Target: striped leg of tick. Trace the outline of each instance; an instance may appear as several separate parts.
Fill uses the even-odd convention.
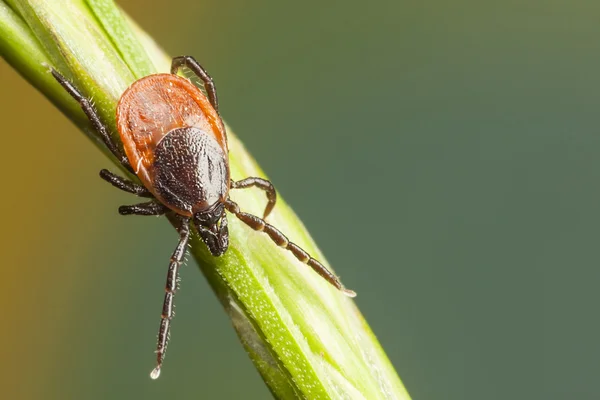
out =
[[[176,74],[181,67],[185,65],[202,80],[210,102],[216,111],[218,112],[218,99],[215,85],[211,77],[202,66],[202,65],[191,56],[179,56],[172,59],[171,74]]]
[[[236,189],[248,188],[249,187],[254,186],[264,191],[265,191],[268,201],[263,214],[263,219],[266,219],[267,217],[273,209],[276,203],[276,191],[274,187],[270,181],[257,177],[250,177],[237,181],[231,181],[231,188]]]
[[[186,251],[190,235],[189,218],[180,217],[180,224],[177,229],[180,236],[179,242],[171,257],[167,277],[165,288],[165,295],[161,317],[161,322],[159,330],[157,348],[156,352],[157,358],[157,365],[151,373],[151,378],[156,380],[159,376],[161,371],[161,367],[164,360],[170,333],[170,325],[173,315],[174,296],[177,289],[178,271]]]
[[[228,199],[225,203],[226,209],[233,214],[244,223],[256,231],[261,231],[267,234],[275,244],[283,248],[290,251],[297,259],[311,267],[315,272],[332,285],[349,297],[355,297],[356,293],[352,290],[346,289],[336,276],[328,270],[325,266],[315,259],[310,256],[307,252],[295,244],[289,241],[287,237],[280,231],[260,218],[251,214],[241,212],[238,205],[234,202]]]
[[[101,121],[96,110],[89,100],[80,93],[78,89],[55,69],[50,69],[53,76],[74,99],[78,102],[95,129],[100,135],[105,144],[113,154],[130,172],[134,172],[127,158],[115,143],[112,138],[106,126]]]
[[[156,216],[165,214],[169,209],[165,206],[153,200],[148,202],[132,205],[120,206],[118,210],[119,214],[124,215],[133,215],[152,216]]]
[[[123,191],[134,194],[141,197],[154,197],[144,186],[137,184],[130,180],[122,177],[111,172],[103,168],[100,172],[100,177],[115,187]]]

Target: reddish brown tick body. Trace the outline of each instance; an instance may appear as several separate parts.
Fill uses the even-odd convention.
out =
[[[105,170],[100,171],[100,176],[117,188],[151,200],[140,204],[119,207],[119,213],[123,215],[161,215],[169,213],[179,222],[175,225],[180,237],[169,263],[157,348],[157,365],[150,375],[154,379],[158,378],[165,355],[173,312],[174,296],[177,289],[178,271],[185,254],[190,235],[190,223],[193,225],[213,256],[221,256],[229,246],[226,210],[254,230],[264,232],[275,244],[289,251],[299,260],[309,266],[329,283],[350,297],[354,297],[356,293],[345,288],[338,279],[319,262],[298,246],[288,240],[282,232],[264,220],[275,206],[277,192],[269,181],[254,176],[237,181],[230,180],[227,138],[224,125],[219,115],[216,90],[211,78],[196,60],[188,56],[173,58],[171,73],[150,75],[133,83],[121,96],[116,111],[117,126],[121,139],[123,150],[113,140],[106,125],[102,122],[90,101],[56,70],[52,70],[53,76],[81,106],[107,147],[120,162],[141,181],[141,185]],[[253,186],[264,190],[268,200],[263,219],[241,211],[238,205],[229,198],[230,189],[246,188]],[[181,66],[187,66],[203,81],[207,96],[188,80],[175,75]]]
[[[173,74],[158,74],[145,77],[135,82],[124,92],[117,106],[117,127],[128,159],[141,181],[159,201],[180,215],[191,217],[217,203],[224,203],[228,196],[230,185],[227,140],[224,126],[218,114],[203,93],[188,80]]]

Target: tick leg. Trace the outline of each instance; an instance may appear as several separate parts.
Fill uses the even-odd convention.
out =
[[[100,177],[104,180],[108,182],[115,187],[126,192],[134,194],[141,197],[154,197],[144,186],[137,184],[130,180],[119,176],[103,168],[100,172]]]
[[[170,332],[170,324],[173,314],[174,296],[178,286],[178,271],[186,251],[190,235],[189,218],[183,217],[179,217],[180,223],[177,229],[180,236],[179,242],[172,255],[170,261],[165,288],[165,296],[162,309],[161,322],[159,330],[157,348],[156,352],[157,356],[157,365],[151,373],[151,378],[156,380],[159,376],[161,371],[161,367],[164,360]]]
[[[261,231],[267,234],[275,244],[283,248],[290,251],[298,260],[309,266],[318,274],[329,283],[349,297],[356,297],[356,292],[345,288],[339,279],[322,264],[318,261],[310,256],[307,252],[295,244],[289,241],[287,237],[280,231],[260,218],[251,214],[241,212],[239,206],[234,202],[229,199],[225,203],[226,209],[233,214],[244,223],[256,231]]]
[[[218,112],[218,99],[215,85],[211,77],[201,65],[191,56],[179,56],[172,59],[171,74],[176,74],[183,65],[187,67],[202,80],[210,102],[216,111]]]
[[[82,109],[96,130],[100,135],[104,143],[113,154],[130,172],[134,172],[128,160],[115,143],[110,135],[106,126],[101,121],[95,109],[89,100],[80,93],[67,79],[54,69],[51,69],[51,72],[54,77],[63,87],[80,105]]]
[[[246,188],[253,186],[265,191],[268,201],[264,211],[263,218],[266,219],[273,209],[276,203],[276,191],[274,187],[270,181],[257,177],[249,177],[236,182],[231,181],[231,188],[235,189],[239,189]]]
[[[120,206],[118,212],[122,215],[134,215],[153,216],[157,216],[165,214],[169,209],[165,206],[161,204],[154,201],[132,205]]]

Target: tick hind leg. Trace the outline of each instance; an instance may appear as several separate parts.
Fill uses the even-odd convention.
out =
[[[179,233],[180,237],[179,241],[171,257],[165,287],[165,296],[162,309],[161,322],[159,330],[157,348],[156,352],[157,358],[157,366],[151,371],[151,378],[156,380],[159,376],[161,371],[161,367],[164,360],[170,334],[170,324],[173,317],[174,296],[178,286],[178,272],[186,251],[190,235],[189,218],[185,217],[179,217],[179,224],[176,228]]]
[[[267,198],[268,202],[265,208],[263,215],[263,219],[266,219],[273,209],[276,203],[276,191],[274,187],[270,181],[261,178],[255,177],[250,177],[237,181],[231,181],[231,188],[236,189],[247,188],[253,186],[265,191]]]
[[[339,279],[322,264],[311,256],[304,250],[297,245],[289,241],[285,235],[275,227],[269,224],[262,219],[254,215],[242,212],[236,203],[228,199],[225,203],[226,209],[237,217],[241,221],[256,231],[261,231],[267,234],[274,243],[283,248],[290,251],[298,260],[312,268],[314,271],[329,283],[349,297],[356,297],[356,292],[345,288]]]
[[[218,112],[218,101],[216,89],[212,78],[200,64],[191,56],[179,56],[172,59],[171,74],[177,74],[178,70],[183,66],[187,67],[202,80],[210,102],[216,111]]]
[[[53,76],[58,82],[80,105],[82,109],[92,124],[94,128],[100,135],[104,143],[113,154],[130,172],[134,172],[127,158],[113,140],[106,126],[101,121],[97,112],[89,100],[81,94],[77,88],[55,69],[50,69]]]

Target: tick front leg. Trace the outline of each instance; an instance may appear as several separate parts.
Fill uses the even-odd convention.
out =
[[[126,192],[134,194],[141,197],[154,197],[144,186],[137,184],[130,180],[119,176],[103,168],[100,172],[100,177],[115,187]]]
[[[321,263],[297,245],[289,241],[285,235],[275,227],[269,224],[259,217],[241,211],[238,205],[228,198],[225,203],[226,209],[237,217],[241,221],[254,230],[266,233],[275,244],[291,252],[297,259],[311,268],[324,279],[333,286],[349,297],[355,297],[356,293],[352,290],[346,289],[337,276],[330,271]]]
[[[235,189],[239,189],[246,188],[253,186],[265,191],[267,198],[268,202],[264,210],[263,219],[266,219],[273,209],[276,203],[276,191],[272,183],[268,180],[257,177],[249,177],[238,181],[231,181],[231,188]]]
[[[179,226],[177,227],[180,237],[178,244],[173,253],[170,260],[165,288],[165,295],[161,317],[161,322],[159,330],[157,348],[156,352],[157,356],[157,365],[153,370],[150,375],[152,379],[157,379],[160,374],[162,364],[164,360],[170,332],[170,324],[173,317],[174,296],[178,285],[178,271],[186,252],[190,234],[189,222],[189,218],[179,217]]]
[[[165,206],[155,201],[151,201],[149,202],[132,205],[121,206],[118,211],[122,215],[134,215],[153,216],[157,216],[165,214],[169,209]]]

